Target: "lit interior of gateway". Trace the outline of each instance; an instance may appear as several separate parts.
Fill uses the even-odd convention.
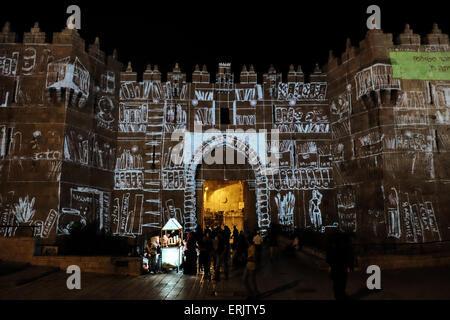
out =
[[[222,227],[226,225],[232,230],[234,226],[240,231],[244,229],[244,214],[245,206],[244,195],[245,181],[226,181],[206,180],[203,185],[203,200],[202,223],[204,229],[208,227],[211,229],[220,226]]]

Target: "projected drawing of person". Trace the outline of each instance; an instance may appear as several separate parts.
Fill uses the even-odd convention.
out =
[[[323,196],[322,195],[318,190],[313,190],[312,193],[312,197],[310,201],[309,202],[309,210],[311,222],[316,228],[320,227],[322,224],[321,212],[320,207],[321,201]]]

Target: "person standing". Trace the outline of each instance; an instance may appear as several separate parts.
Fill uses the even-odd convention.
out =
[[[196,241],[194,236],[193,233],[189,233],[187,237],[186,244],[186,249],[185,253],[186,255],[186,259],[184,269],[184,274],[192,275],[196,273],[196,268],[197,270],[196,263],[196,255],[197,257],[196,248]]]
[[[233,231],[232,235],[233,243],[232,247],[233,251],[236,251],[237,249],[238,242],[239,236],[239,232],[237,228],[235,227],[237,226],[233,226]]]
[[[346,291],[346,287],[348,275],[348,272],[353,271],[354,263],[354,259],[350,235],[348,234],[336,231],[330,234],[329,235],[327,240],[326,261],[329,265],[329,273],[333,283],[333,291],[336,300],[344,300],[348,298]]]
[[[155,273],[162,273],[162,250],[161,248],[160,239],[158,235],[157,237],[155,237],[156,255],[156,262]]]
[[[218,252],[219,242],[218,233],[219,233],[217,228],[214,228],[211,234],[212,250],[211,256],[213,261],[213,269],[216,270],[216,265],[218,262]]]
[[[210,253],[212,249],[210,238],[210,234],[209,232],[205,232],[203,239],[200,240],[199,245],[199,259],[200,265],[203,270],[204,274],[204,278],[208,278],[210,275],[210,262],[211,260]]]
[[[268,238],[270,254],[270,260],[271,262],[275,261],[278,255],[278,247],[277,230],[275,225],[273,223],[271,227],[271,229],[270,227]]]
[[[150,258],[151,246],[151,239],[149,239],[146,244],[145,249],[146,255],[147,253],[147,258]]]
[[[247,290],[248,295],[250,299],[255,299],[259,295],[259,291],[257,286],[256,277],[256,269],[257,265],[256,258],[256,249],[252,238],[249,238],[249,244],[247,257],[247,261],[245,269],[243,278],[245,286]]]
[[[238,241],[238,248],[237,252],[238,256],[238,267],[245,266],[246,262],[247,254],[247,240],[243,231],[240,231]]]
[[[231,232],[228,226],[225,226],[223,232],[224,251],[223,254],[223,260],[224,276],[226,280],[229,278],[229,267],[230,247],[230,240]]]
[[[158,245],[156,239],[156,237],[153,237],[150,249],[150,271],[154,273],[155,275],[157,272],[157,253]]]
[[[253,240],[256,250],[256,257],[258,265],[260,265],[261,261],[262,249],[263,239],[260,234],[260,230],[257,230],[257,232],[255,236],[254,235]]]
[[[214,280],[219,281],[220,281],[220,272],[222,265],[223,267],[224,255],[224,244],[222,230],[218,228],[216,231],[215,244],[216,242],[215,254],[216,258],[215,259],[216,265],[215,263],[214,274]]]
[[[232,235],[233,242],[231,246],[232,252],[232,263],[233,267],[239,266],[238,265],[238,246],[239,236],[239,232],[236,227],[237,226],[233,226],[233,230]]]

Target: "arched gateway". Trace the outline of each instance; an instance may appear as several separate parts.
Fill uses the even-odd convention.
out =
[[[270,225],[269,202],[269,193],[266,172],[266,167],[260,160],[258,154],[250,144],[237,136],[227,136],[225,139],[223,134],[218,134],[204,141],[194,152],[190,160],[185,166],[185,179],[184,206],[184,227],[187,232],[195,231],[197,227],[196,200],[196,185],[195,174],[198,166],[201,162],[204,156],[208,155],[215,149],[219,147],[228,147],[242,153],[249,162],[254,172],[255,176],[256,210],[258,225],[264,235]]]

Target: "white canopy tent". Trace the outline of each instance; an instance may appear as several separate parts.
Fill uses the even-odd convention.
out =
[[[167,231],[178,230],[182,229],[182,227],[178,221],[174,218],[171,218],[165,225],[162,229],[163,231]]]

